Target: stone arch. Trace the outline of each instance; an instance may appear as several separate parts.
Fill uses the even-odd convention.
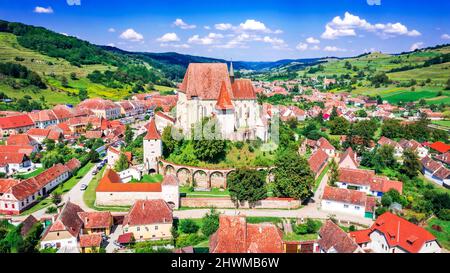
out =
[[[226,177],[223,172],[219,171],[215,171],[210,174],[211,187],[214,188],[226,188]]]
[[[226,175],[226,184],[227,186],[228,182],[230,175],[236,172],[235,170],[233,170],[229,171]]]
[[[166,165],[164,174],[167,175],[174,175],[175,173],[175,168],[171,165]]]
[[[206,172],[202,170],[198,170],[193,173],[193,179],[195,187],[200,188],[210,188],[208,176]]]
[[[192,182],[192,180],[191,171],[187,168],[182,167],[177,171],[177,175],[176,175],[179,180],[180,184],[180,186],[190,186]]]

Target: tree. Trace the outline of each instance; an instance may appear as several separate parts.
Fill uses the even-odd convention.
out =
[[[339,178],[339,172],[338,167],[335,161],[336,160],[331,160],[330,165],[329,163],[330,169],[330,176],[328,182],[329,185],[331,186],[335,186],[335,183],[338,182]]]
[[[356,116],[359,117],[364,118],[368,116],[367,112],[363,109],[359,109],[361,110],[356,111]]]
[[[281,197],[288,197],[302,199],[309,197],[311,194],[311,190],[315,181],[313,174],[306,159],[291,151],[285,151],[278,155],[275,165],[274,174],[274,186],[273,191],[276,196]]]
[[[196,233],[199,229],[199,227],[193,220],[189,219],[185,219],[180,221],[180,225],[179,227],[181,231],[181,232],[189,234],[194,233]]]
[[[125,134],[125,141],[128,145],[129,144],[133,141],[134,133],[131,127],[132,126],[126,125]]]
[[[161,137],[162,142],[163,146],[163,153],[166,158],[172,153],[179,147],[181,146],[182,142],[182,140],[177,140],[172,137],[172,131],[173,127],[172,126],[168,126],[163,129],[163,131]]]
[[[250,206],[251,206],[256,202],[263,199],[267,197],[267,191],[265,183],[265,178],[262,173],[256,170],[243,168],[244,169],[238,169],[234,172],[228,175],[227,182],[227,186],[230,193],[230,197],[235,203],[238,208],[239,206],[239,202],[248,201]]]
[[[84,88],[80,88],[78,92],[78,97],[80,101],[83,101],[87,99],[88,97],[88,93],[86,89]]]
[[[77,80],[77,74],[75,72],[71,72],[73,73],[70,73],[70,78],[73,80]]]
[[[65,87],[69,87],[67,78],[64,76],[62,76],[61,81],[62,86]]]
[[[98,161],[100,157],[99,154],[96,150],[92,149],[91,149],[88,155],[89,160],[92,162],[96,162]]]
[[[55,146],[55,140],[46,138],[47,139],[44,139],[43,143],[46,147],[47,151],[51,151],[55,148],[56,144]]]
[[[51,195],[51,199],[53,204],[58,205],[62,200],[61,194],[59,194],[55,192],[54,191]]]
[[[55,152],[57,151],[51,151],[53,152],[49,152],[44,155],[41,160],[42,163],[44,168],[49,168],[59,163],[64,163],[64,157],[62,154]]]
[[[385,168],[389,168],[393,169],[397,164],[397,162],[394,156],[394,147],[390,145],[383,145],[377,149],[375,155],[373,159],[373,165],[377,167],[378,171]]]
[[[128,159],[124,153],[121,153],[119,157],[119,158],[115,164],[114,169],[115,171],[120,172],[125,170],[128,169],[129,165]]]
[[[449,78],[446,84],[445,90],[450,90],[450,80]]]
[[[394,119],[388,119],[384,121],[381,127],[381,132],[382,136],[384,136],[388,138],[399,138],[401,137],[403,133],[401,132],[403,131],[402,126],[400,122],[400,120]]]
[[[335,106],[333,106],[332,111],[330,115],[330,119],[331,121],[335,119],[337,117],[338,117],[337,107]]]
[[[204,235],[208,237],[214,233],[215,232],[216,232],[219,227],[219,213],[213,208],[212,207],[209,213],[208,213],[202,218],[202,222],[201,231]]]
[[[347,134],[350,127],[350,122],[348,121],[343,117],[337,117],[335,118],[329,122],[329,127],[332,135],[345,135]]]
[[[37,253],[38,251],[38,245],[40,238],[41,233],[42,234],[43,230],[43,226],[42,224],[38,222],[38,223],[34,224],[28,233],[28,234],[25,235],[23,245],[23,252],[26,253]]]
[[[401,172],[405,174],[409,177],[412,178],[417,176],[421,168],[421,164],[417,155],[414,150],[413,150],[409,148],[404,150],[403,155],[403,164],[401,168],[400,167]]]

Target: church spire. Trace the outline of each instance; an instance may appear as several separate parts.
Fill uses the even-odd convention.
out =
[[[233,85],[234,82],[234,78],[235,80],[233,65],[232,61],[231,59],[230,66],[230,70],[229,74],[230,80]]]

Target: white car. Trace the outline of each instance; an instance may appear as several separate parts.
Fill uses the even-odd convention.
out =
[[[81,192],[82,191],[85,191],[86,190],[88,186],[86,184],[82,184],[80,187]]]

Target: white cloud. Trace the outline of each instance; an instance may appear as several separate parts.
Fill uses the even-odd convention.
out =
[[[304,51],[308,49],[308,44],[300,42],[296,47],[296,49],[300,51]]]
[[[36,6],[34,10],[35,13],[41,13],[50,14],[54,12],[52,8],[51,7],[43,8],[45,7]]]
[[[344,52],[347,50],[340,48],[339,48],[335,46],[326,46],[323,50],[327,52]]]
[[[218,40],[224,37],[222,34],[214,33],[209,33],[208,35],[204,37],[200,37],[199,35],[195,35],[191,37],[188,39],[188,43],[194,44],[205,45],[210,45],[216,43],[217,41]]]
[[[313,45],[315,46],[310,47],[310,50],[320,50],[320,47],[317,45]]]
[[[423,47],[424,43],[422,42],[417,42],[413,44],[412,44],[410,48],[410,51],[414,51]]]
[[[204,26],[204,29],[209,30],[212,28],[209,26]]]
[[[67,4],[71,6],[76,5],[78,6],[81,5],[81,0],[67,0],[67,2],[66,0]]]
[[[450,35],[448,34],[443,34],[441,37],[441,39],[448,40],[450,39]]]
[[[190,25],[183,21],[182,19],[178,18],[174,21],[173,25],[182,29],[195,29],[196,27],[196,25]]]
[[[214,25],[217,30],[218,30],[224,31],[232,29],[233,27],[231,24],[227,23],[218,23],[220,24],[216,24]]]
[[[267,28],[263,22],[257,21],[253,19],[247,19],[245,22],[240,24],[240,28],[244,30],[261,31],[267,31]]]
[[[135,31],[134,29],[130,28],[126,30],[119,36],[122,40],[123,39],[135,42],[139,42],[143,40],[144,39],[143,35]]]
[[[107,45],[111,47],[115,47],[116,45],[113,43],[108,43]]]
[[[276,34],[281,34],[284,32],[280,29],[275,30],[273,33]]]
[[[332,19],[332,21],[326,24],[324,33],[320,36],[324,39],[335,39],[340,37],[351,36],[356,36],[356,30],[362,30],[376,33],[378,35],[383,38],[387,38],[394,37],[398,35],[404,35],[414,37],[422,35],[419,31],[415,30],[410,30],[404,25],[398,22],[396,23],[382,23],[370,24],[367,20],[363,19],[358,16],[345,12],[344,18],[337,16]]]
[[[367,4],[371,6],[375,5],[379,5],[377,6],[381,5],[381,0],[367,0]]]
[[[69,36],[67,33],[63,32],[61,33],[59,33],[65,36]]]
[[[190,48],[190,45],[186,44],[173,44],[165,43],[161,43],[160,46],[163,47],[181,48]]]
[[[272,44],[272,48],[275,49],[287,49],[288,47],[284,40],[279,38],[266,36],[262,39],[263,42]]]
[[[176,42],[180,40],[176,33],[167,33],[165,34],[159,38],[158,37],[157,41],[162,42]]]
[[[315,37],[310,37],[306,39],[306,42],[310,44],[319,44],[320,42],[319,40],[314,38]]]
[[[116,32],[117,31],[113,28],[109,28],[108,31],[109,32],[114,33],[112,32]]]

